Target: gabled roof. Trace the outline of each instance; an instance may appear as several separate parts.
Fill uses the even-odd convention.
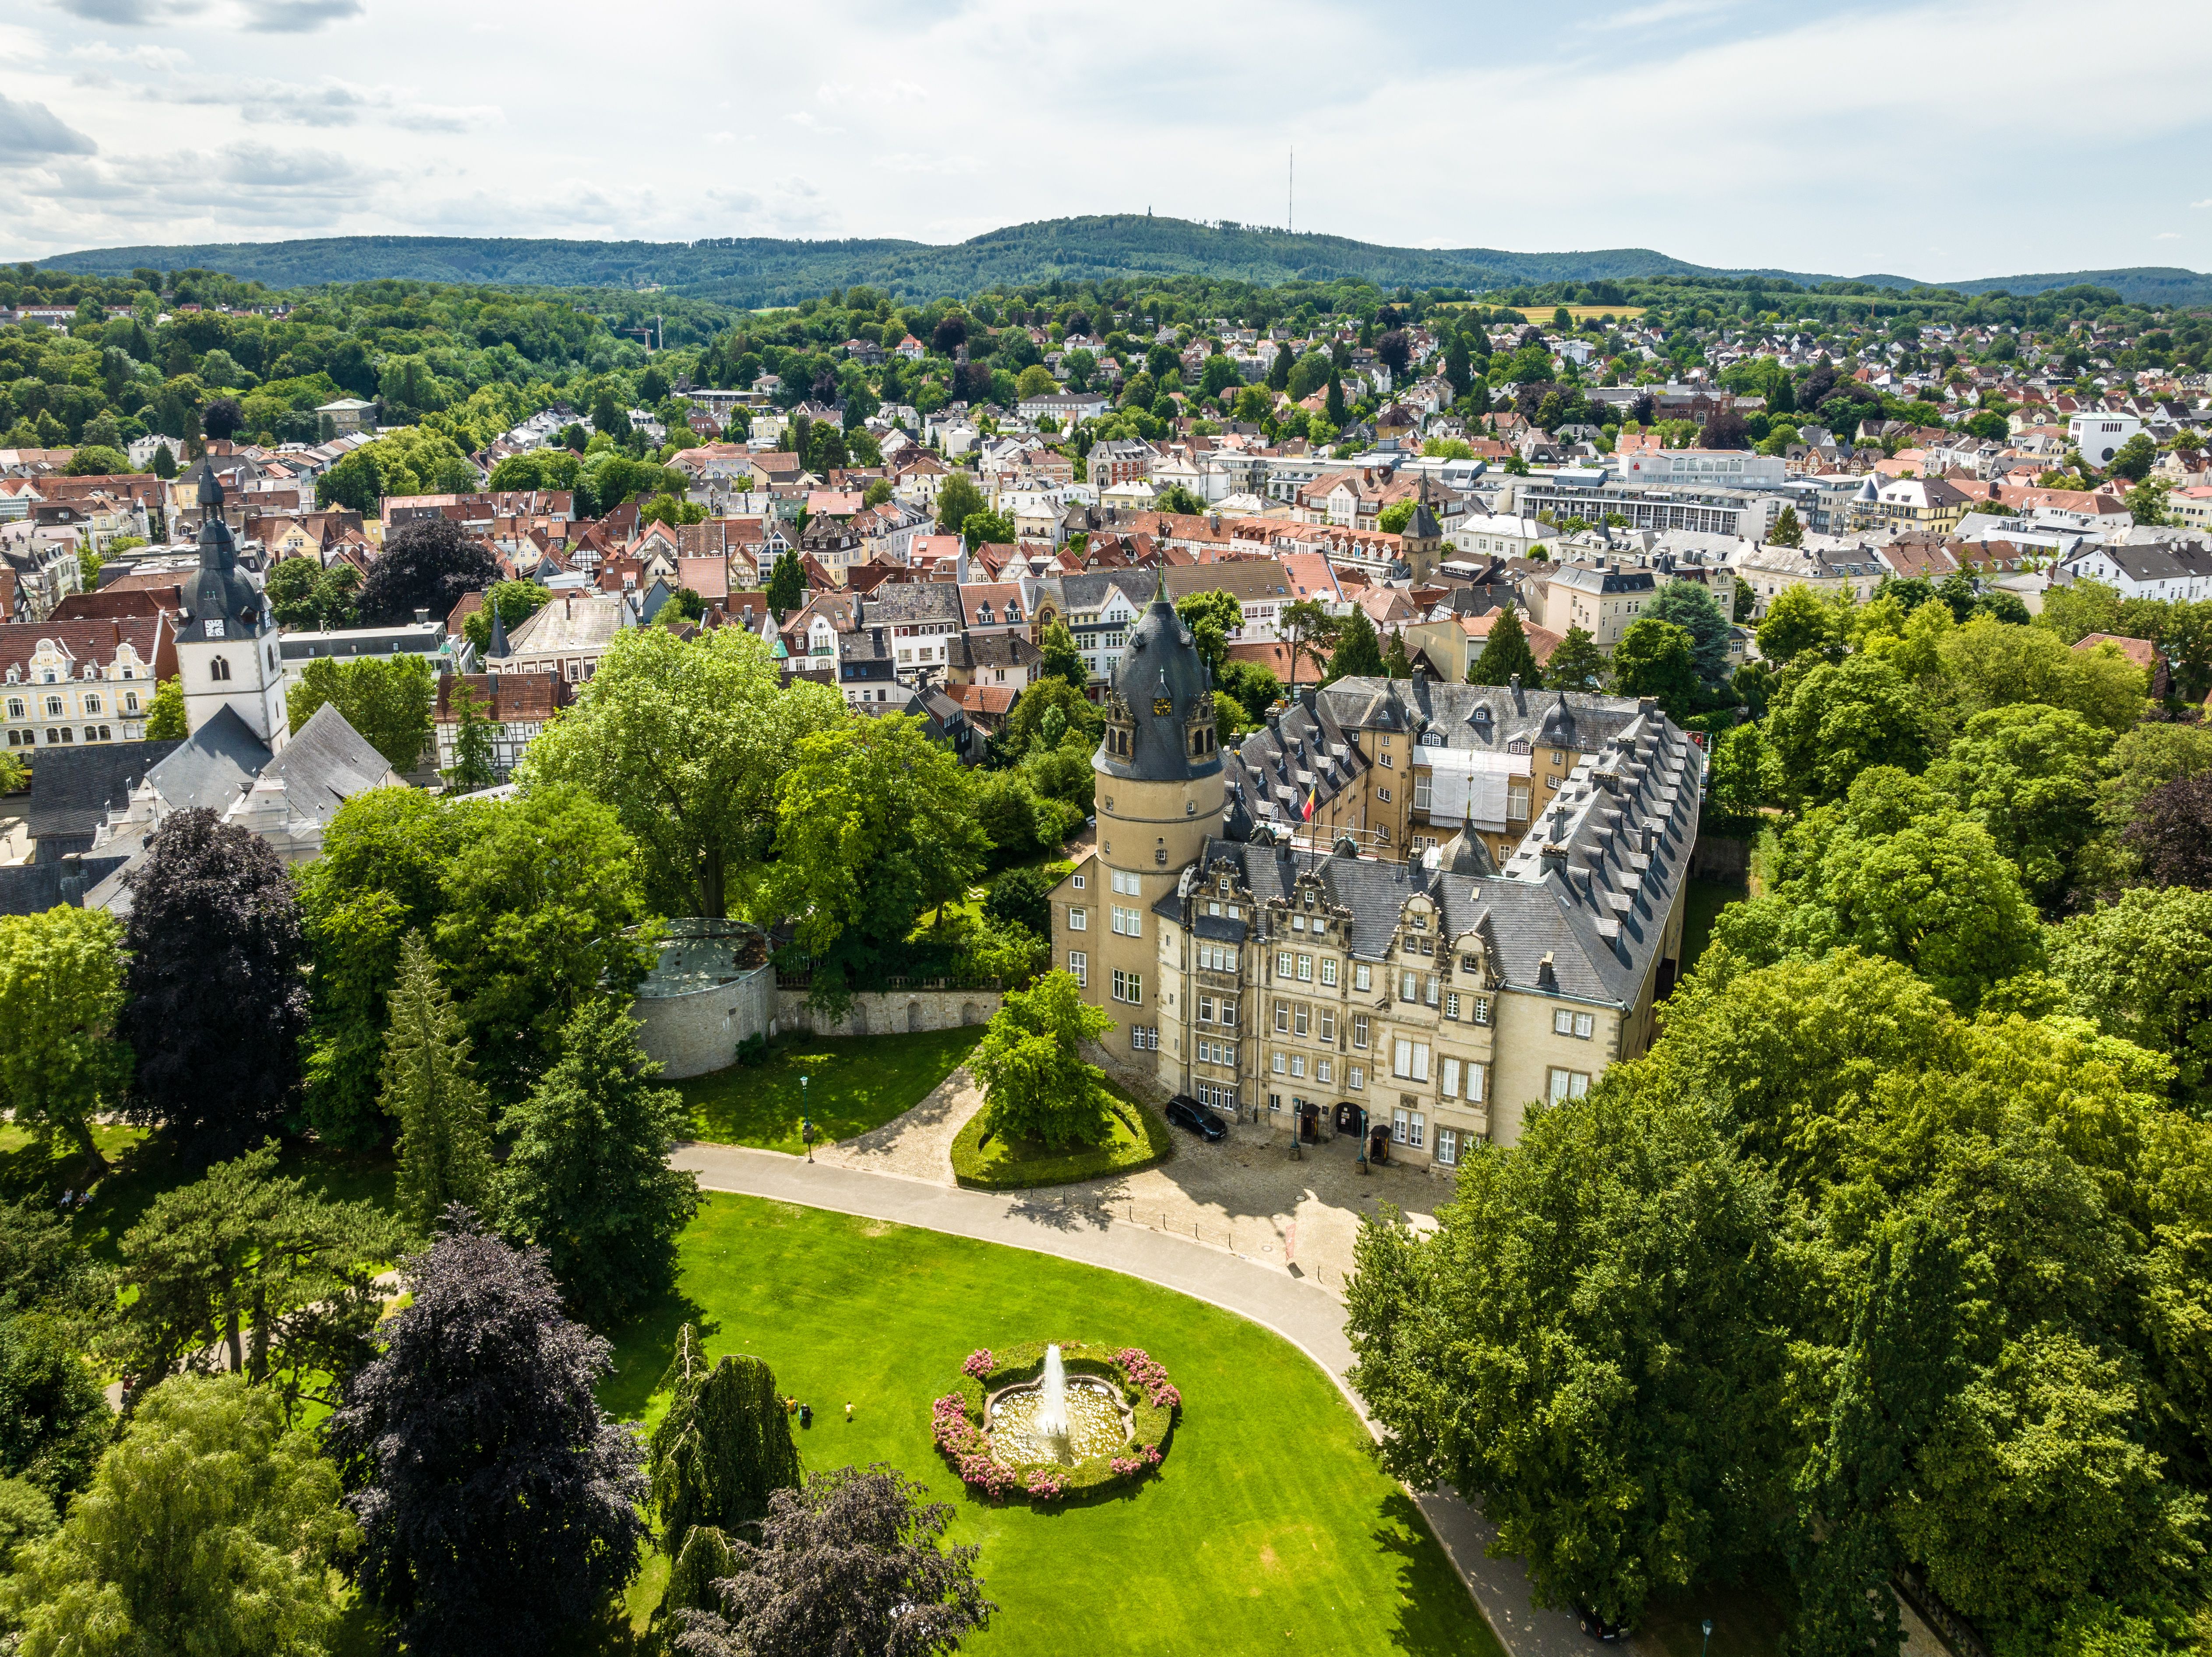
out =
[[[402,784],[389,761],[352,728],[334,703],[325,703],[259,773],[261,783],[282,783],[289,808],[327,825],[347,798],[378,787]]]
[[[271,761],[271,751],[228,704],[147,772],[145,779],[171,811],[207,807],[221,812],[247,789]]]
[[[21,805],[28,832],[34,840],[84,836],[88,838],[104,821],[107,811],[125,807],[130,794],[155,766],[183,745],[179,739],[47,748],[39,751],[27,795],[9,807]]]

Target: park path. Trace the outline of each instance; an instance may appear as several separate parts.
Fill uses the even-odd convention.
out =
[[[1343,1328],[1344,1309],[1337,1297],[1281,1270],[1091,1209],[1027,1196],[967,1191],[925,1179],[735,1147],[686,1142],[677,1148],[672,1164],[696,1174],[702,1188],[755,1196],[998,1243],[1114,1270],[1197,1298],[1256,1322],[1291,1342],[1328,1374],[1372,1432],[1362,1402],[1343,1379],[1354,1357]],[[1479,1514],[1449,1491],[1413,1496],[1510,1657],[1588,1657],[1595,1648],[1568,1614],[1532,1606],[1525,1572],[1516,1558],[1492,1559],[1485,1551],[1495,1532]]]

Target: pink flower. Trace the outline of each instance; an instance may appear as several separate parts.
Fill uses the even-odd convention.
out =
[[[988,1349],[980,1349],[969,1355],[962,1365],[963,1372],[980,1382],[988,1376],[994,1366],[993,1355]]]

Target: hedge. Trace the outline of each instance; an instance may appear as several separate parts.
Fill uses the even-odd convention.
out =
[[[1107,1144],[1053,1151],[1038,1145],[1023,1144],[1011,1157],[1003,1141],[984,1142],[984,1111],[978,1110],[957,1136],[950,1154],[957,1185],[972,1189],[1018,1190],[1072,1183],[1107,1175],[1127,1173],[1152,1166],[1174,1155],[1176,1147],[1171,1130],[1158,1112],[1116,1093],[1110,1103],[1123,1133]]]
[[[1139,1482],[1158,1466],[1170,1447],[1180,1410],[1180,1395],[1168,1380],[1164,1370],[1139,1349],[1114,1349],[1080,1341],[1059,1342],[1066,1371],[1103,1380],[1113,1386],[1132,1415],[1132,1434],[1121,1455],[1099,1455],[1044,1475],[1019,1473],[993,1459],[982,1435],[988,1398],[1004,1387],[1035,1380],[1042,1372],[1049,1343],[1034,1342],[969,1355],[954,1390],[933,1404],[937,1446],[969,1487],[994,1497],[1017,1490],[1039,1500],[1091,1498]]]

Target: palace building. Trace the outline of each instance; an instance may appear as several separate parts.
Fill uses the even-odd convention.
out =
[[[1109,1051],[1225,1114],[1249,1114],[1315,1136],[1366,1133],[1373,1152],[1417,1164],[1454,1165],[1477,1140],[1515,1143],[1531,1102],[1580,1096],[1610,1063],[1643,1053],[1680,969],[1685,886],[1698,825],[1703,754],[1652,701],[1377,679],[1346,679],[1302,698],[1231,752],[1218,746],[1209,673],[1163,590],[1131,627],[1096,755],[1098,844],[1052,893],[1053,956],[1117,1022],[1103,1040]]]

